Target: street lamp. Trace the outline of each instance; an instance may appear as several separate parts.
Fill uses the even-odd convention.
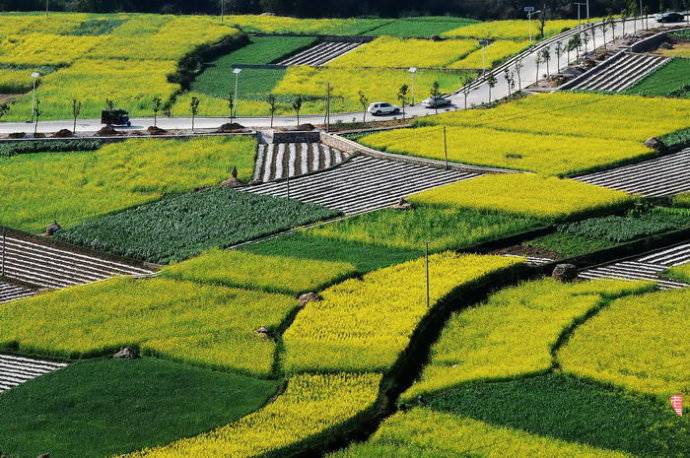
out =
[[[32,103],[32,121],[35,121],[36,101],[36,88],[37,82],[41,75],[39,72],[34,72],[30,75],[33,79]]]
[[[537,9],[534,7],[525,7],[524,10],[527,14],[528,19],[529,37],[530,43],[533,39],[532,28],[531,24],[532,16],[533,16],[542,12],[540,11],[534,11]]]
[[[482,65],[483,73],[486,73],[487,69],[486,62],[486,48],[490,43],[491,42],[487,39],[482,39],[484,40],[480,40],[480,45],[482,48]]]
[[[578,28],[581,28],[582,24],[581,23],[581,7],[586,5],[585,3],[577,2],[575,3],[573,3],[577,6],[578,16]]]
[[[411,76],[411,81],[412,101],[412,105],[416,105],[415,90],[415,78],[417,70],[417,68],[415,67],[410,67],[408,71],[410,72]]]
[[[239,68],[235,68],[234,67],[233,72],[235,76],[235,89],[234,93],[235,113],[235,117],[237,117],[238,94],[239,82],[239,76],[242,71],[243,70]]]

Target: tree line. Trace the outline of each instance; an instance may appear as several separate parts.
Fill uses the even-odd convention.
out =
[[[571,0],[321,0],[317,2],[313,0],[47,0],[51,11],[101,12],[133,12],[197,14],[218,14],[222,2],[227,12],[244,13],[270,13],[302,17],[336,17],[369,16],[394,17],[417,15],[451,15],[483,19],[524,18],[524,6],[533,6],[542,8],[545,4],[555,17],[575,17],[577,13],[576,7]],[[36,11],[45,10],[46,0],[0,0],[0,11]],[[621,12],[626,6],[627,0],[591,0],[591,12],[593,16],[603,16]],[[681,10],[688,0],[642,0],[649,11]]]

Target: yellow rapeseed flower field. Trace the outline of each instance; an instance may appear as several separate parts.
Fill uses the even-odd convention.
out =
[[[31,89],[33,82],[30,71],[22,70],[2,69],[0,72],[0,93],[7,94],[21,93],[26,92]]]
[[[132,116],[141,115],[152,116],[152,100],[157,97],[167,100],[178,90],[178,86],[167,81],[167,75],[174,72],[176,68],[176,61],[145,61],[95,60],[84,59],[67,68],[50,74],[43,78],[37,94],[41,104],[41,110],[46,118],[71,119],[72,98],[82,102],[82,117],[98,118],[107,98],[113,100],[118,107],[128,110]],[[31,119],[32,94],[27,94],[13,105],[8,120],[22,120]]]
[[[406,346],[419,321],[430,311],[427,307],[425,296],[425,269],[424,260],[415,260],[367,274],[361,279],[348,280],[324,291],[323,301],[310,303],[299,314],[284,336],[285,351],[284,366],[288,372],[317,371],[368,371],[385,370],[391,367],[400,353]],[[522,262],[520,259],[497,256],[460,255],[448,252],[430,256],[431,307],[459,286],[481,280],[485,276],[514,266]]]
[[[652,154],[650,149],[640,142],[567,136],[554,134],[548,135],[492,129],[479,127],[459,127],[451,126],[446,129],[446,139],[448,151],[448,160],[461,163],[536,172],[545,175],[565,175],[589,169],[601,165],[612,164]],[[373,148],[393,153],[418,156],[441,160],[446,159],[443,127],[434,126],[402,130],[385,131],[368,135],[361,140],[362,143]]]
[[[301,94],[310,97],[325,98],[327,83],[331,84],[333,88],[334,103],[333,110],[337,110],[359,112],[364,110],[359,102],[359,92],[362,91],[368,98],[370,102],[377,101],[388,101],[392,103],[396,103],[399,88],[404,84],[411,85],[411,78],[408,71],[395,69],[358,69],[354,71],[350,69],[299,67],[291,67],[273,91],[274,94],[288,96]],[[471,77],[470,73],[426,70],[417,72],[415,85],[417,101],[427,97],[431,87],[435,80],[439,82],[441,92],[451,92],[461,86]],[[408,95],[410,102],[412,94]]]
[[[609,95],[559,92],[551,94],[543,94],[527,97],[489,109],[462,111],[439,115],[424,121],[438,125],[478,127],[545,134],[556,134],[595,138],[644,141],[653,136],[657,136],[687,127],[690,123],[690,100],[646,97],[630,95]]]
[[[690,395],[690,340],[686,337],[690,324],[690,290],[684,289],[622,298],[615,301],[606,309],[577,329],[567,344],[560,352],[559,358],[565,371],[580,376],[618,385],[633,391],[664,396],[680,393]]]
[[[486,303],[455,314],[446,326],[440,339],[433,347],[431,362],[425,369],[421,379],[403,395],[405,399],[413,399],[422,394],[450,388],[465,382],[507,378],[545,372],[552,367],[551,350],[563,332],[575,321],[613,298],[627,294],[648,291],[654,287],[650,283],[607,280],[590,281],[576,284],[564,284],[554,280],[548,279],[525,283],[519,286],[501,291],[490,297]]]
[[[384,36],[361,46],[329,63],[328,67],[347,68],[402,68],[406,69],[413,66],[431,68],[443,68],[460,59],[479,47],[478,41],[469,39],[463,40],[432,41],[419,39],[404,39]]]
[[[471,24],[441,34],[446,37],[468,37],[485,38],[508,39],[525,39],[529,37],[531,28],[531,33],[535,38],[538,33],[538,23],[535,19],[530,23],[526,20],[501,20],[497,21],[490,21]],[[578,25],[578,21],[567,19],[565,20],[547,20],[544,31],[546,36],[556,35],[566,28],[572,28]]]
[[[478,209],[496,210],[545,218],[553,220],[571,218],[577,215],[606,208],[614,208],[630,202],[633,198],[625,193],[571,180],[527,174],[499,174],[484,176],[447,185],[419,193],[410,197],[411,202],[427,205],[435,205],[445,207],[462,207]]]
[[[83,286],[79,286],[39,295],[31,298],[0,305],[0,347],[16,342],[20,351],[60,357],[74,357],[112,353],[124,345],[138,345],[143,352],[202,366],[238,370],[252,375],[267,376],[271,374],[274,360],[275,342],[254,332],[261,326],[276,329],[298,304],[293,297],[255,291],[196,284],[191,282],[162,279],[139,280],[128,278],[120,278]]]
[[[0,212],[0,224],[33,232],[43,231],[55,218],[65,227],[70,227],[94,217],[160,198],[167,193],[174,193],[217,184],[229,177],[232,167],[238,167],[239,179],[248,179],[253,173],[256,142],[253,138],[206,138],[189,141],[144,139],[108,144],[94,152],[42,153],[0,158],[0,182],[4,183],[0,206],[6,211]]]
[[[623,458],[632,456],[623,452],[614,451],[568,441],[549,436],[538,435],[516,428],[512,428],[444,412],[435,411],[428,408],[416,407],[406,411],[401,411],[386,419],[379,429],[366,443],[356,443],[346,450],[329,455],[332,458],[409,457],[451,457],[480,456],[486,458],[503,458],[507,456],[516,456],[540,458],[560,457],[605,458]]]
[[[553,93],[526,97],[516,101],[500,104],[496,108],[459,111],[426,118],[420,124],[424,126],[437,126],[437,129],[402,130],[383,132],[364,137],[361,141],[366,145],[399,153],[444,159],[442,126],[447,126],[449,160],[527,170],[549,175],[568,175],[588,170],[613,166],[618,163],[641,158],[653,154],[652,150],[642,144],[645,140],[687,127],[690,123],[690,101],[686,100],[591,94]]]
[[[686,264],[684,265],[672,268],[667,271],[667,275],[671,278],[688,283],[690,283],[690,264]]]
[[[87,14],[73,13],[51,13],[49,18],[42,14],[10,13],[0,13],[0,39],[3,36],[34,33],[38,31],[42,33],[49,34],[65,35],[70,33],[91,16]]]
[[[254,254],[246,251],[214,249],[198,257],[167,268],[162,272],[164,277],[232,287],[240,287],[292,294],[318,290],[354,274],[356,270],[353,264],[320,260]]]
[[[54,35],[42,33],[33,33],[20,36],[11,36],[0,40],[0,64],[23,65],[66,65],[73,62],[104,42],[105,38],[100,36],[82,36]]]
[[[450,65],[449,68],[466,69],[480,69],[489,68],[505,59],[522,51],[527,48],[531,43],[527,40],[496,40],[489,44],[484,50],[480,49],[474,51],[464,58]]]
[[[132,458],[155,458],[227,456],[235,458],[261,456],[292,446],[333,429],[372,407],[377,397],[381,374],[335,374],[331,375],[301,375],[290,378],[286,391],[266,407],[231,424],[192,438],[182,439],[169,445],[128,455]]]
[[[240,32],[226,23],[220,23],[216,18],[197,16],[178,16],[165,22],[156,32],[138,36],[135,44],[131,36],[120,34],[110,37],[103,43],[91,51],[87,56],[95,59],[156,60],[178,60],[202,44],[219,42],[222,38],[237,36]]]

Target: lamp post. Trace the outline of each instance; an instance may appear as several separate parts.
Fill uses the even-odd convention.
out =
[[[412,101],[412,105],[416,105],[415,90],[415,78],[417,70],[417,68],[415,67],[411,67],[410,66],[409,71],[411,75],[411,83]]]
[[[482,64],[483,74],[485,74],[487,70],[486,63],[486,48],[490,43],[491,42],[487,39],[482,39],[484,40],[480,40],[480,45],[482,48]]]
[[[542,12],[540,11],[536,11],[536,7],[525,7],[524,10],[527,13],[528,21],[529,37],[530,43],[533,39],[532,28],[531,24],[532,16],[533,16]]]
[[[235,119],[237,116],[238,95],[239,83],[239,76],[242,71],[243,70],[239,68],[235,68],[234,67],[233,72],[235,76],[235,88],[234,92],[235,114]]]
[[[577,5],[578,15],[578,26],[580,29],[582,25],[581,22],[581,8],[582,6],[586,6],[588,4],[577,2],[574,4]]]
[[[36,121],[35,120],[36,104],[36,90],[37,82],[41,75],[39,72],[34,72],[30,75],[33,79],[32,103],[32,122]]]
[[[221,22],[224,22],[225,8],[225,0],[221,0],[220,5],[221,3]]]

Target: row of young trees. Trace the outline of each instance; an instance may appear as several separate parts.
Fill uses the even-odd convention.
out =
[[[541,6],[544,1],[522,0],[321,0],[317,2],[313,0],[54,0],[48,0],[50,9],[57,11],[107,12],[128,11],[166,13],[195,13],[218,14],[221,8],[228,12],[243,13],[261,13],[265,12],[302,17],[343,17],[369,15],[387,17],[396,17],[415,14],[452,15],[485,19],[524,18],[523,6]],[[47,0],[0,0],[0,11],[30,11],[45,10]],[[591,13],[596,17],[620,11],[626,6],[626,0],[591,0]],[[547,5],[556,17],[574,17],[577,13],[577,8],[572,0],[547,0]],[[651,12],[683,8],[683,0],[644,0]]]

